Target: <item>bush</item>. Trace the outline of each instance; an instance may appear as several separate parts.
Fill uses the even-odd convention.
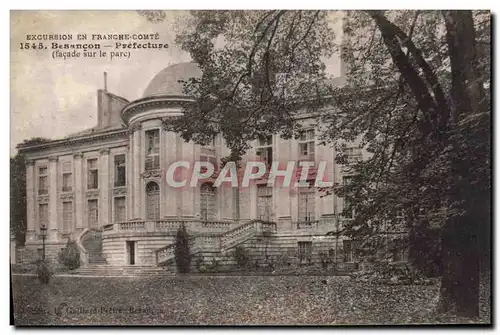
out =
[[[191,256],[189,248],[189,236],[183,223],[179,228],[176,235],[175,249],[174,254],[175,252],[175,260],[178,272],[181,273],[188,273],[190,270]]]
[[[48,284],[52,275],[52,273],[48,265],[45,261],[40,261],[37,265],[37,274],[39,281],[43,284]]]
[[[319,253],[319,254],[321,265],[323,270],[327,270],[329,262],[329,259],[327,254],[323,252]]]
[[[248,268],[250,264],[250,258],[247,251],[244,247],[238,245],[235,249],[234,253],[234,257],[236,261],[238,268]]]
[[[80,265],[80,251],[75,241],[69,240],[68,241],[65,248],[60,251],[58,255],[59,261],[62,264],[68,269],[71,270],[77,269]]]
[[[217,260],[213,259],[211,263],[212,264],[207,265],[205,271],[211,273],[215,273],[219,272],[220,268],[220,264]]]
[[[361,271],[353,274],[353,279],[359,282],[376,284],[397,285],[429,285],[434,283],[434,281],[425,277],[419,270],[407,263],[381,263],[372,271]]]

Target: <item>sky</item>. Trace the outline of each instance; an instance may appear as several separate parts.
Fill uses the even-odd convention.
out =
[[[108,91],[132,101],[141,97],[150,80],[164,68],[172,64],[191,60],[189,54],[181,50],[174,42],[176,32],[182,29],[182,19],[188,13],[181,11],[167,11],[165,21],[158,23],[151,23],[134,11],[12,11],[10,19],[11,24],[10,95],[10,154],[15,156],[17,144],[32,137],[44,137],[52,139],[58,139],[97,125],[97,90],[104,88],[103,72],[107,72],[107,87]],[[27,42],[27,34],[73,34],[73,44],[78,33],[90,34],[100,34],[115,33],[119,34],[150,33],[159,33],[159,42],[170,44],[167,50],[133,50],[129,59],[87,58],[53,59],[50,47],[46,50],[21,49],[21,43]],[[329,73],[335,75],[339,73],[339,58],[335,56],[325,62]],[[43,41],[48,46],[52,41]]]

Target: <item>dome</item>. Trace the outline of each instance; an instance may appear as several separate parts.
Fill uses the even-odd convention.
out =
[[[172,65],[167,67],[161,71],[152,79],[144,92],[143,97],[160,96],[169,95],[176,96],[180,96],[184,95],[183,90],[183,84],[177,81],[182,80],[186,81],[190,78],[195,77],[201,77],[202,72],[198,65],[193,62],[186,62]]]

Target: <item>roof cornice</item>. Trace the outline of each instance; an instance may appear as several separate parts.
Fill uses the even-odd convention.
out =
[[[188,105],[194,102],[193,98],[186,96],[158,95],[160,96],[152,96],[138,99],[125,106],[121,112],[121,117],[127,126],[131,117],[137,114],[137,112],[144,112],[153,109],[164,107],[183,107]]]
[[[16,147],[21,153],[30,152],[52,148],[68,146],[105,140],[123,135],[127,135],[129,130],[127,129],[119,129],[95,134],[91,134],[75,137],[61,139],[48,142],[40,144],[32,145],[24,145],[20,144]]]

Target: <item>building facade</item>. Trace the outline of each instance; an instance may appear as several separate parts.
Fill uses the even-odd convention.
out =
[[[341,198],[323,193],[316,187],[269,187],[265,176],[252,182],[248,187],[215,187],[210,180],[202,181],[192,187],[174,187],[167,182],[166,167],[178,161],[208,161],[214,164],[216,172],[221,170],[220,159],[230,154],[221,137],[215,137],[212,143],[202,146],[183,140],[180,135],[165,129],[164,122],[169,118],[181,115],[185,106],[192,101],[184,95],[180,81],[201,75],[200,69],[193,63],[182,63],[167,67],[156,75],[145,90],[142,98],[130,102],[105,90],[98,90],[98,123],[95,127],[70,136],[43,144],[18,147],[26,157],[27,213],[27,235],[23,260],[29,261],[40,257],[42,245],[42,227],[47,227],[45,240],[47,256],[54,259],[69,239],[75,240],[80,249],[84,266],[100,262],[109,266],[159,266],[167,264],[173,260],[173,243],[178,227],[183,223],[192,237],[191,252],[201,259],[227,259],[237,245],[246,246],[259,260],[288,253],[300,261],[313,261],[321,253],[328,253],[343,262],[355,262],[349,242],[343,242],[344,237],[328,237],[326,233],[340,230],[343,222],[352,218],[340,216],[344,205]],[[318,171],[318,163],[325,162],[324,179],[338,184],[349,178],[349,171],[334,162],[335,154],[333,147],[319,145],[318,136],[321,129],[313,128],[314,118],[306,116],[300,120],[306,130],[299,139],[285,139],[275,136],[258,139],[241,162],[260,161],[270,166],[272,162],[309,161],[315,164],[304,179],[312,185]],[[349,159],[362,159],[364,154],[358,145],[349,147]]]

